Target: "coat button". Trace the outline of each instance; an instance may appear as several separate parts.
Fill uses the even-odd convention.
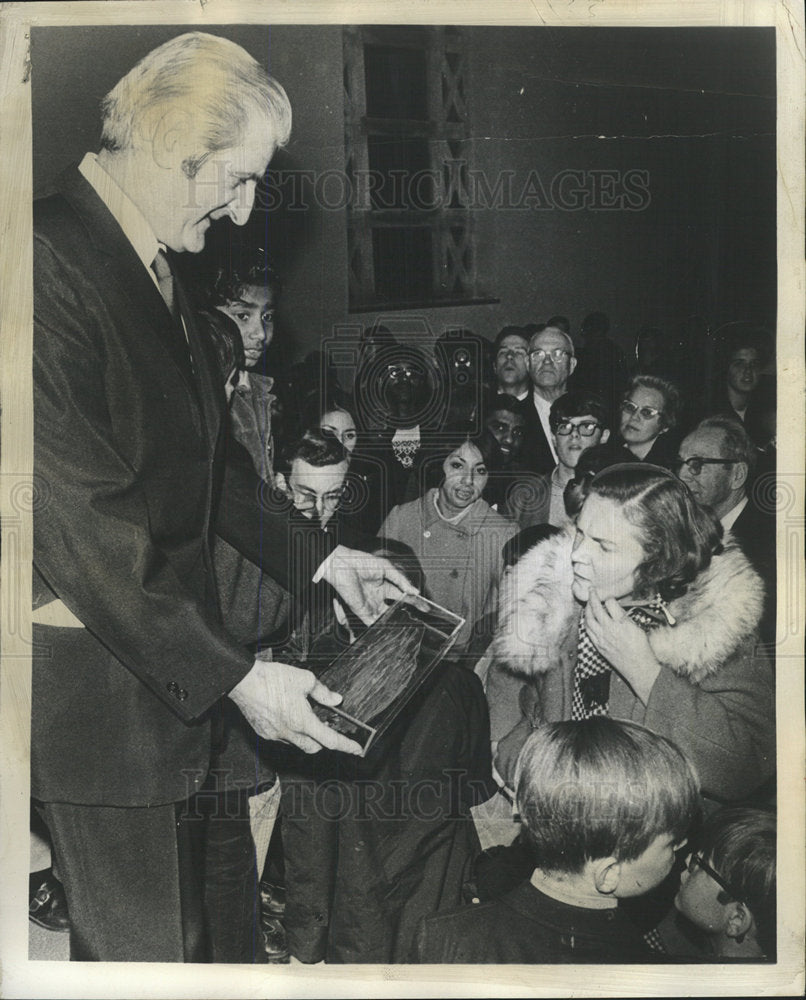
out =
[[[428,538],[432,537],[431,536],[431,532],[429,530],[425,530],[423,533],[423,537]]]
[[[168,692],[175,695],[179,690],[179,685],[173,681],[169,681],[166,686]]]
[[[188,691],[182,688],[181,688],[176,692],[176,696],[178,700],[183,701],[187,699],[188,695]]]

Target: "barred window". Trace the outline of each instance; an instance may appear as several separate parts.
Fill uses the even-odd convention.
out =
[[[468,186],[470,124],[466,99],[466,55],[461,27],[349,27],[344,28],[345,141],[347,175],[351,197],[348,207],[349,307],[353,311],[464,304],[491,300],[479,294],[470,192]]]

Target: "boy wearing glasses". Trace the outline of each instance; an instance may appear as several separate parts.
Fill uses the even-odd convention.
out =
[[[523,528],[542,523],[563,527],[568,521],[563,498],[565,487],[574,476],[577,464],[582,454],[591,448],[608,441],[610,434],[607,406],[599,395],[582,390],[573,390],[563,394],[552,403],[549,415],[552,443],[558,459],[554,469],[538,478],[528,504],[516,512],[519,525]]]
[[[681,886],[675,898],[675,907],[690,923],[703,932],[710,952],[721,961],[732,960],[775,959],[776,939],[776,820],[773,814],[759,809],[733,808],[720,810],[707,821],[698,840],[697,850],[689,856],[687,870],[681,875]]]
[[[421,963],[603,963],[653,961],[653,955],[619,906],[620,900],[645,894],[662,882],[673,868],[675,856],[699,814],[698,780],[690,761],[673,742],[634,723],[601,717],[547,724],[534,731],[521,749],[515,776],[516,802],[535,866],[530,879],[492,901],[429,917],[421,922],[413,959]]]

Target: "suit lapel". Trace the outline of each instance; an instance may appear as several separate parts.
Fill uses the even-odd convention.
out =
[[[195,401],[197,394],[188,371],[187,359],[180,353],[185,349],[176,335],[173,318],[155,283],[116,220],[92,187],[74,167],[61,177],[61,189],[64,196],[81,218],[91,239],[102,258],[105,279],[119,288],[131,303],[132,315],[140,315],[157,334]]]

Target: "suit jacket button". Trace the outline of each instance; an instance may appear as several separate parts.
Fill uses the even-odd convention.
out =
[[[187,699],[188,695],[188,691],[182,688],[181,688],[176,692],[176,696],[178,700],[183,701]]]
[[[169,681],[166,686],[168,692],[175,695],[179,690],[179,685],[173,681]]]

